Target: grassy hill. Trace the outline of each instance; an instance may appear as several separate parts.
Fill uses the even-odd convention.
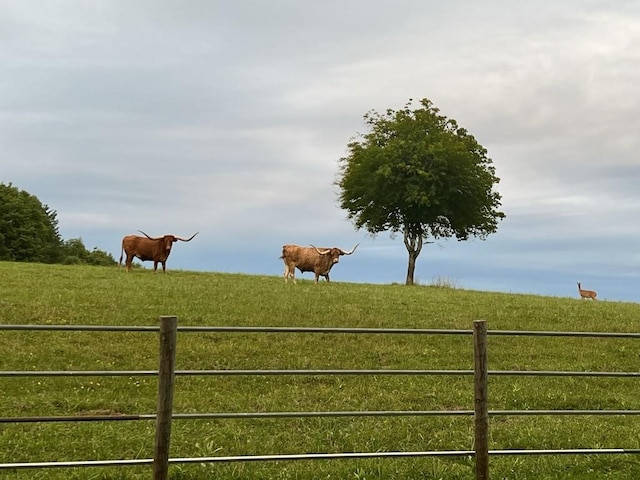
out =
[[[336,283],[314,285],[311,280],[299,280],[298,285],[284,284],[282,277],[173,271],[165,275],[139,269],[126,273],[118,268],[0,263],[0,324],[156,325],[161,315],[177,315],[180,325],[362,327],[471,329],[473,320],[486,319],[490,330],[535,330],[637,332],[640,312],[638,304],[471,291],[438,287]],[[473,410],[473,384],[469,376],[316,376],[306,377],[177,377],[174,413],[369,410]],[[217,420],[175,420],[172,435],[172,457],[316,452],[458,450],[472,449],[472,417],[425,417]],[[414,336],[181,333],[178,338],[177,369],[472,369],[473,347],[470,336]],[[157,335],[149,332],[0,332],[1,370],[140,370],[157,368]],[[0,431],[0,462],[141,458],[153,457],[153,421],[2,424]],[[151,377],[2,378],[2,416],[81,415],[96,413],[155,414],[156,381]],[[355,460],[177,465],[171,467],[172,478],[285,479],[328,478],[351,479],[473,479],[473,459],[415,459]],[[640,340],[572,338],[489,337],[489,369],[498,370],[639,371]],[[640,448],[640,418],[633,416],[549,416],[500,416],[491,419],[491,449],[592,448]],[[490,409],[640,409],[636,378],[491,377],[489,387]],[[492,478],[635,479],[640,473],[640,459],[636,456],[491,457]],[[22,479],[45,478],[150,478],[150,467],[110,467],[81,469],[0,471],[0,478]]]

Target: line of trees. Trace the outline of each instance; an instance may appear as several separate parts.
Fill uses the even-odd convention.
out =
[[[116,264],[115,259],[108,253],[95,248],[91,251],[87,250],[80,238],[64,240],[60,236],[56,211],[44,204],[35,196],[12,185],[0,183],[0,260],[25,262],[100,265],[108,266]]]

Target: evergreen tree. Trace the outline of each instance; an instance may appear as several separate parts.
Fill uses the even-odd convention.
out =
[[[46,205],[42,204],[38,198],[9,184],[0,183],[0,260],[51,263],[59,262],[61,258],[61,240],[58,228],[57,213]]]

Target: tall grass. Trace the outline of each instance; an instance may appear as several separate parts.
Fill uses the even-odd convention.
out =
[[[0,324],[157,325],[159,315],[177,315],[181,325],[314,326],[471,329],[473,320],[486,319],[490,330],[637,331],[639,304],[470,291],[437,285],[418,287],[299,281],[297,285],[285,284],[281,277],[171,271],[166,275],[135,268],[130,274],[116,268],[0,263]],[[174,413],[364,410],[473,410],[473,385],[470,376],[396,377],[320,376],[177,377]],[[472,417],[229,419],[225,420],[174,420],[171,457],[318,452],[472,449]],[[470,336],[339,335],[183,333],[178,334],[177,369],[325,369],[330,368],[471,369],[473,348]],[[157,368],[157,335],[149,332],[4,332],[0,334],[1,370],[137,370]],[[0,416],[15,416],[155,413],[156,380],[150,377],[1,378]],[[0,462],[146,458],[153,456],[154,422],[129,422],[0,424]],[[473,460],[425,458],[177,465],[170,466],[172,479],[222,478],[227,479],[473,479]],[[638,371],[639,340],[567,338],[489,337],[489,369]],[[490,409],[640,409],[637,378],[489,377]],[[631,416],[499,417],[491,418],[491,449],[589,448],[602,447],[640,448],[639,418]],[[640,471],[640,459],[633,456],[491,457],[492,478],[517,479],[636,479]],[[56,470],[20,470],[0,472],[0,478],[23,479],[53,478],[138,479],[150,477],[149,467],[110,467]]]

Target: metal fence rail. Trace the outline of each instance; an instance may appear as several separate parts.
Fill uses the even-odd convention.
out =
[[[473,335],[473,329],[415,329],[336,327],[275,327],[253,326],[177,326],[177,333],[212,333],[216,332],[229,333],[322,333],[329,334],[333,333],[358,334],[388,334],[397,335],[401,334],[420,335]],[[74,325],[68,324],[60,325],[9,324],[0,326],[0,331],[84,331],[107,332],[159,332],[160,326],[116,326],[94,325]],[[558,331],[504,330],[487,330],[487,336],[516,336],[539,337],[569,337],[592,338],[640,338],[640,333],[634,332],[580,332]]]
[[[330,411],[314,412],[306,411],[284,412],[225,412],[203,413],[176,413],[171,417],[175,420],[216,419],[257,419],[280,418],[306,418],[311,417],[315,418],[334,417],[390,417],[413,416],[471,416],[475,413],[471,410],[460,410],[404,411],[395,410],[391,411]],[[128,414],[116,414],[108,415],[56,416],[16,417],[0,417],[0,423],[23,423],[108,421],[155,420],[157,416],[153,414],[132,415]]]
[[[488,456],[523,455],[639,454],[640,449],[603,448],[593,449],[527,450],[488,450],[486,431],[489,417],[558,415],[577,416],[606,415],[640,415],[640,410],[487,410],[486,382],[488,376],[614,377],[631,378],[640,377],[640,372],[537,371],[527,370],[486,370],[486,337],[491,336],[562,337],[631,339],[640,338],[640,333],[614,332],[575,332],[486,330],[485,321],[476,321],[472,330],[359,328],[291,327],[177,326],[175,317],[161,317],[161,326],[42,325],[0,325],[0,331],[76,331],[99,332],[151,332],[175,336],[176,332],[185,333],[335,334],[410,335],[470,335],[474,337],[475,366],[473,370],[326,369],[322,370],[300,369],[176,370],[172,367],[166,368],[166,353],[161,345],[159,370],[93,371],[89,370],[59,371],[0,371],[0,378],[18,377],[141,376],[159,377],[159,382],[167,392],[159,392],[157,414],[68,416],[0,417],[0,424],[15,423],[113,421],[156,421],[156,455],[153,459],[12,463],[0,463],[0,470],[10,469],[83,467],[137,465],[154,465],[154,478],[165,479],[169,464],[192,463],[279,461],[358,458],[438,457],[476,457],[476,479],[488,479]],[[218,419],[239,419],[325,417],[380,417],[384,416],[475,416],[476,450],[468,451],[393,452],[363,452],[323,454],[264,455],[219,457],[169,458],[168,453],[171,420]],[[475,376],[475,410],[355,411],[296,412],[222,412],[181,414],[170,411],[174,376],[234,376],[239,375],[269,376],[368,375],[448,375]],[[163,325],[166,319],[174,321],[173,332]],[[165,349],[175,354],[175,345],[168,344]]]
[[[279,418],[299,418],[356,417],[385,417],[424,416],[474,416],[474,410],[382,410],[380,411],[303,411],[281,412],[223,412],[201,413],[175,413],[171,416],[174,420],[219,419],[256,419]],[[0,423],[50,423],[54,422],[123,421],[143,421],[156,420],[157,414],[113,414],[109,415],[46,416],[22,417],[0,417]],[[640,410],[611,410],[588,409],[584,410],[488,410],[489,416],[597,416],[635,416],[640,415]]]
[[[315,370],[311,369],[293,370],[280,369],[260,370],[241,370],[229,369],[227,370],[175,370],[175,376],[309,376],[354,376],[387,375],[422,376],[453,375],[470,376],[474,374],[474,370],[396,370],[374,369],[352,370],[333,369]],[[108,377],[137,376],[146,377],[159,375],[157,370],[90,371],[77,370],[75,371],[0,371],[0,377],[74,377],[97,376]],[[640,377],[640,372],[614,372],[570,371],[504,370],[491,370],[487,373],[492,376],[539,376],[548,377],[552,376],[569,377]]]

